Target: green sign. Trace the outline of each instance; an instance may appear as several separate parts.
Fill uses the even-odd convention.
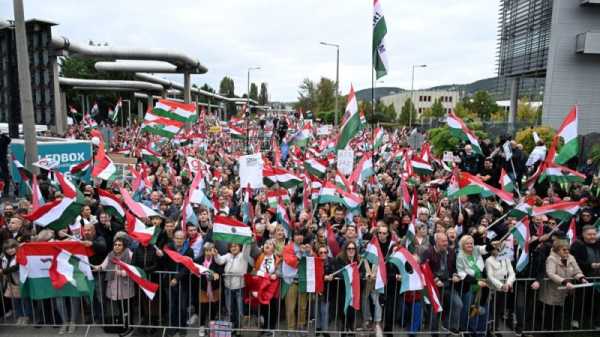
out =
[[[92,157],[92,147],[90,141],[70,140],[58,141],[44,142],[38,141],[38,159],[46,157],[59,162],[58,170],[63,173],[67,173],[72,165],[80,163]],[[23,140],[17,139],[13,139],[10,149],[12,155],[23,164],[25,164],[25,157]],[[12,179],[17,183],[22,180],[15,165],[11,161]],[[90,176],[89,173],[83,179],[89,182]]]

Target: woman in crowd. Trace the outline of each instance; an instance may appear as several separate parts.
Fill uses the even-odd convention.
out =
[[[355,263],[359,265],[360,275],[362,280],[366,274],[364,267],[360,262],[360,258],[358,254],[358,245],[353,241],[348,241],[342,248],[340,254],[335,259],[333,263],[336,271],[346,267],[347,265]],[[342,322],[342,331],[355,331],[355,320],[358,315],[358,311],[351,306],[349,306],[344,313]],[[344,300],[345,295],[341,293],[340,298]],[[343,303],[339,303],[339,304],[343,309]]]
[[[499,248],[492,247],[491,254],[485,261],[485,269],[487,277],[487,282],[493,296],[491,300],[493,304],[492,308],[496,310],[488,316],[494,319],[496,326],[498,326],[498,321],[495,317],[501,317],[500,314],[508,315],[509,311],[513,309],[513,297],[508,295],[512,294],[513,286],[515,279],[515,273],[512,266],[510,256],[499,256],[500,252],[503,247]]]
[[[27,325],[31,318],[32,313],[30,301],[29,299],[22,299],[19,284],[19,266],[16,260],[16,254],[18,246],[18,242],[13,239],[7,239],[2,246],[2,252],[0,264],[0,274],[2,277],[2,287],[4,296],[12,306],[17,325]]]
[[[269,239],[263,244],[262,251],[256,260],[254,265],[253,274],[268,278],[272,281],[278,280],[281,276],[281,265],[282,261],[281,257],[275,254],[275,240]],[[266,330],[274,330],[277,326],[279,314],[279,300],[276,294],[268,303],[260,305],[260,312],[263,321],[262,328]],[[259,294],[251,294],[253,296]]]
[[[199,297],[200,309],[199,307],[201,329],[200,334],[201,336],[205,326],[207,326],[210,321],[216,319],[218,311],[218,305],[221,296],[220,285],[220,279],[223,269],[221,265],[216,261],[215,256],[218,256],[218,252],[214,244],[210,242],[205,242],[203,248],[205,254],[195,261],[208,270],[200,276],[200,292]]]

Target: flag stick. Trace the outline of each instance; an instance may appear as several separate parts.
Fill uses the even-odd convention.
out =
[[[517,184],[519,185],[515,187],[515,189],[520,200],[521,196],[522,198],[520,191],[520,182],[516,181],[517,180],[516,178],[517,176],[513,160],[512,156],[510,160],[514,176],[515,176],[515,184]]]
[[[345,268],[346,267],[343,267],[338,270],[326,276],[334,276],[342,272]],[[360,268],[364,261],[364,259],[360,259],[362,260],[360,261],[357,268]]]
[[[582,284],[577,284],[573,285],[572,289],[583,288],[585,288],[595,286],[595,284],[593,283],[584,283]],[[568,288],[564,286],[560,286],[559,288],[558,286],[558,290],[569,290]]]
[[[508,211],[485,228],[488,230],[492,227],[498,223],[503,219],[507,217],[510,212],[511,211]]]

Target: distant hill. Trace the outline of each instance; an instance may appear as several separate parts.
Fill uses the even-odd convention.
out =
[[[380,97],[396,94],[407,90],[401,88],[395,87],[376,87],[374,91],[374,96],[375,100],[379,100]],[[372,99],[371,94],[371,87],[366,89],[362,89],[355,92],[357,101],[369,101]]]
[[[498,78],[496,77],[479,80],[468,84],[453,84],[441,85],[424,89],[427,90],[452,90],[461,91],[461,95],[471,95],[478,91],[482,90],[494,93],[497,91],[498,83]],[[391,95],[406,91],[408,90],[396,87],[377,87],[375,90],[375,99],[377,100],[381,97]],[[356,91],[357,101],[371,100],[371,88]]]

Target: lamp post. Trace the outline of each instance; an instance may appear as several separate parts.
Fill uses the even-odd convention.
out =
[[[411,85],[411,101],[416,113],[416,105],[414,99],[414,76],[415,68],[424,68],[428,66],[424,64],[420,64],[422,65],[412,65]],[[410,110],[409,113],[409,132],[412,127],[412,114]]]
[[[339,82],[339,53],[340,45],[332,43],[322,42],[320,42],[321,45],[326,46],[335,47],[336,49],[336,82],[335,89],[336,87],[335,98],[335,102],[334,121],[334,126],[338,126],[338,104]]]
[[[245,110],[244,112],[246,121],[246,152],[248,155],[249,145],[249,125],[250,103],[250,72],[253,70],[260,70],[261,68],[260,66],[256,66],[254,67],[249,67],[247,73],[247,102],[246,106],[247,114]]]

